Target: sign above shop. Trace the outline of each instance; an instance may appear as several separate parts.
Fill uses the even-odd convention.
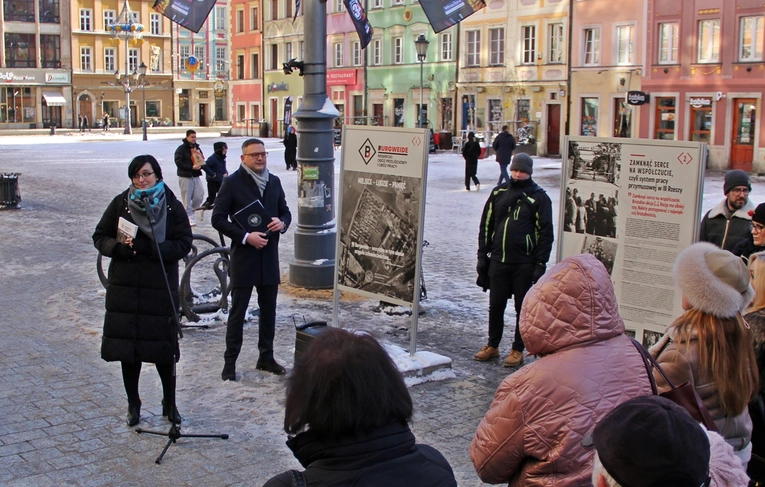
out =
[[[289,87],[288,83],[287,83],[281,82],[283,83],[271,83],[267,85],[267,92],[288,91]]]
[[[694,108],[712,107],[711,106],[712,103],[711,98],[706,98],[693,97],[689,98],[689,100],[690,105]]]
[[[351,69],[349,70],[331,70],[327,72],[326,79],[326,83],[328,86],[337,85],[356,85],[356,73],[357,73],[355,69]]]
[[[11,84],[36,85],[55,84],[68,84],[71,82],[70,73],[63,71],[54,71],[30,68],[16,68],[11,71],[6,68],[0,68],[0,83]]]
[[[69,84],[69,73],[57,73],[45,72],[45,82],[51,84]]]
[[[640,91],[628,91],[627,94],[627,103],[631,105],[642,105],[648,103],[650,100],[650,95],[644,92]]]

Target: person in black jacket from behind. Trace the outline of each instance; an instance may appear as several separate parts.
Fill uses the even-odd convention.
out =
[[[283,142],[285,146],[285,152],[284,157],[287,170],[297,170],[296,154],[297,152],[297,138],[294,127],[289,126]]]
[[[206,164],[202,168],[206,174],[208,193],[208,197],[201,207],[203,209],[209,210],[213,208],[215,199],[222,184],[223,178],[228,175],[226,164],[227,143],[221,141],[213,143],[214,153],[206,160]]]
[[[463,145],[462,154],[465,160],[465,182],[466,190],[470,192],[470,184],[471,178],[476,187],[476,190],[480,190],[480,182],[476,176],[478,161],[481,151],[479,143],[475,140],[475,136],[473,132],[468,132],[468,141]]]
[[[500,166],[500,176],[497,183],[498,186],[505,182],[509,181],[510,179],[507,169],[512,159],[513,153],[516,147],[516,142],[514,137],[510,133],[507,125],[502,127],[502,131],[496,136],[492,145],[493,148],[496,152],[496,159]]]
[[[132,427],[139,422],[141,405],[138,386],[142,363],[154,363],[162,381],[163,397],[163,415],[178,425],[182,419],[175,405],[175,383],[174,367],[179,358],[180,352],[176,336],[177,330],[173,316],[178,308],[179,261],[189,253],[193,239],[188,219],[181,203],[163,182],[161,167],[152,155],[140,155],[129,163],[128,174],[132,182],[128,189],[114,197],[98,224],[92,237],[95,246],[101,254],[111,258],[105,302],[106,310],[100,354],[105,361],[121,361],[123,380],[128,400],[127,424]],[[138,227],[136,235],[119,234],[118,227],[121,218]],[[153,232],[143,196],[148,196],[149,206],[155,224]],[[166,286],[165,275],[170,284],[170,295]]]
[[[393,486],[448,487],[457,485],[452,469],[441,453],[429,446],[415,443],[415,438],[408,425],[413,413],[412,401],[402,376],[385,350],[371,335],[328,327],[318,335],[296,362],[287,384],[284,427],[289,436],[287,445],[306,471],[285,471],[267,481],[263,487],[291,487],[293,475],[304,477],[304,485],[316,487],[343,486],[386,487]]]

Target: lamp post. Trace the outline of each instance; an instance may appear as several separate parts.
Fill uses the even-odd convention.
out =
[[[122,85],[126,96],[125,113],[125,125],[124,134],[132,134],[130,118],[130,94],[134,88],[141,88],[144,86],[132,86],[130,81],[129,60],[129,41],[142,39],[144,29],[143,25],[134,21],[127,0],[124,0],[123,6],[121,11],[114,23],[107,27],[112,33],[113,38],[124,41],[125,45],[125,72],[122,76],[118,69],[115,73],[116,82],[109,84],[116,85]],[[134,76],[138,81],[138,72],[134,71]]]
[[[417,54],[417,58],[420,63],[420,105],[418,113],[418,127],[423,128],[423,122],[422,118],[423,112],[423,72],[424,62],[426,58],[429,42],[425,37],[425,35],[421,33],[415,41],[415,45]]]
[[[138,81],[140,76],[140,86],[142,94],[142,109],[143,113],[142,126],[142,141],[148,141],[147,134],[146,107],[145,102],[145,84],[146,86],[145,76],[147,71],[147,67],[143,61],[141,63],[136,74],[136,81]]]

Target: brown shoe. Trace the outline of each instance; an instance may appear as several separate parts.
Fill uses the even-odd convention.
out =
[[[499,352],[498,348],[492,347],[489,345],[485,345],[479,352],[474,355],[473,359],[477,361],[488,361],[491,359],[499,357]]]
[[[504,367],[517,367],[523,363],[523,352],[519,351],[513,350],[503,362]]]

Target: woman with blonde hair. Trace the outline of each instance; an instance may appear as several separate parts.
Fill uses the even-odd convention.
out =
[[[753,425],[752,438],[752,457],[748,466],[747,472],[753,481],[765,484],[765,347],[765,252],[760,251],[749,256],[749,271],[752,285],[755,292],[755,297],[746,312],[745,318],[750,326],[758,369],[760,373],[760,381],[756,397],[749,405],[749,410]]]
[[[744,465],[749,461],[752,449],[750,441],[752,425],[747,406],[757,390],[759,378],[749,327],[741,314],[751,300],[754,293],[749,281],[749,272],[741,259],[709,243],[699,242],[683,250],[676,259],[673,270],[674,279],[682,294],[683,314],[676,318],[660,341],[650,350],[674,384],[678,386],[688,381],[693,385],[714,421],[719,432],[733,448]],[[660,394],[671,388],[658,372],[654,372]]]

